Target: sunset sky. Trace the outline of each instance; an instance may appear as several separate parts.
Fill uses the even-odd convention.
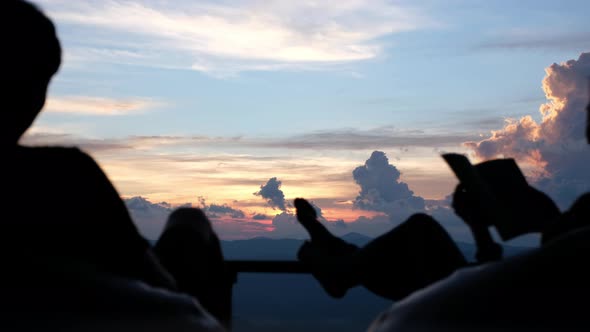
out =
[[[53,81],[45,110],[22,140],[23,144],[76,145],[95,157],[126,201],[138,226],[147,237],[156,238],[170,209],[186,203],[206,208],[223,238],[303,236],[300,228],[294,223],[290,203],[296,196],[312,199],[336,234],[353,231],[374,235],[392,227],[412,212],[428,211],[439,217],[457,238],[466,239],[468,234],[446,208],[456,180],[439,155],[446,151],[468,153],[473,162],[500,156],[516,158],[531,180],[566,208],[576,195],[590,188],[586,173],[590,152],[581,139],[587,88],[585,79],[590,73],[590,50],[589,1],[510,0],[392,1],[296,1],[36,0],[37,4],[55,21],[64,51],[62,68]]]

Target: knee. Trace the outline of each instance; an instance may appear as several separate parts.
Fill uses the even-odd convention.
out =
[[[440,224],[433,218],[429,215],[422,213],[416,213],[406,220],[402,225],[406,228],[412,231],[420,232],[421,234],[446,233]]]

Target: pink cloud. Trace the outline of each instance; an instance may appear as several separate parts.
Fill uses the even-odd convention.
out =
[[[590,154],[585,139],[586,105],[588,101],[588,78],[590,74],[590,53],[582,53],[578,59],[559,64],[554,63],[546,69],[546,76],[542,82],[542,86],[548,101],[539,107],[541,122],[535,121],[532,116],[525,116],[518,120],[508,120],[504,128],[492,132],[490,137],[478,142],[466,142],[466,146],[471,148],[479,159],[490,159],[498,157],[506,157],[515,158],[524,169],[533,183],[550,194],[562,207],[569,205],[577,195],[587,190],[590,182],[590,172],[586,169],[590,162]]]

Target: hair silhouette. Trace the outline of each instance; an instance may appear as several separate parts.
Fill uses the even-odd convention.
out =
[[[12,0],[4,0],[1,5],[3,9],[0,13],[0,31],[3,31],[2,50],[0,57],[2,89],[0,93],[4,109],[2,115],[3,119],[0,123],[0,142],[1,146],[14,145],[25,131],[31,124],[44,105],[48,83],[59,68],[61,60],[61,48],[52,22],[33,5],[22,1]]]

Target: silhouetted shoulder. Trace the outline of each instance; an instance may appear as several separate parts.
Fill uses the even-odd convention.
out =
[[[578,198],[570,208],[566,211],[557,219],[555,221],[548,225],[547,229],[543,232],[543,243],[547,243],[563,236],[574,230],[580,229],[585,227],[590,226],[590,193],[586,193]]]
[[[586,263],[590,258],[590,227],[573,231],[541,248],[535,249],[530,252],[498,262],[460,270],[448,278],[412,295],[395,305],[376,320],[370,328],[370,332],[411,331],[582,331],[588,330],[588,323],[585,303],[590,295],[590,272]]]
[[[589,224],[590,222],[588,219],[590,216],[590,193],[586,193],[578,198],[572,206],[567,212],[573,214],[576,218],[581,219],[585,219]]]
[[[18,147],[5,154],[6,159],[1,168],[9,168],[14,176],[9,179],[13,182],[27,183],[29,179],[32,180],[50,183],[52,182],[65,184],[76,177],[92,175],[99,176],[102,172],[94,160],[88,155],[77,148],[53,147]],[[54,187],[53,189],[57,191],[64,191],[68,188]]]
[[[75,176],[84,172],[102,172],[94,159],[84,152],[75,147],[18,147],[12,151],[10,155],[11,159],[7,160],[8,165],[12,165],[21,169],[21,173],[25,170],[30,171],[29,175],[34,177],[34,173],[42,174],[49,170],[53,171],[56,175],[63,173]]]
[[[13,194],[8,198],[8,202],[13,208],[4,222],[4,228],[8,234],[12,233],[15,239],[26,239],[28,250],[59,255],[66,255],[87,259],[110,270],[124,271],[124,275],[135,274],[137,263],[143,261],[148,244],[141,236],[133,223],[121,198],[107,177],[98,165],[90,156],[76,148],[46,147],[17,147],[8,153],[2,168],[6,178],[5,190]]]

